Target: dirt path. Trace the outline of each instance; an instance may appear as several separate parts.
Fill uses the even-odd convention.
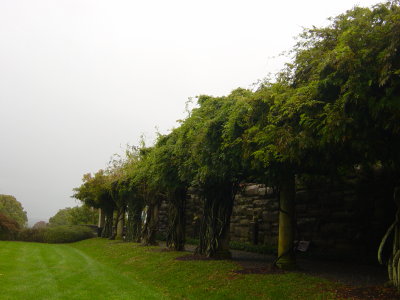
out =
[[[317,260],[305,259],[298,259],[299,272],[328,279],[334,281],[349,285],[358,286],[371,286],[382,285],[388,281],[386,267],[375,265],[365,265]],[[270,265],[274,261],[275,257],[271,255],[265,255],[236,250],[231,250],[232,254],[232,259],[238,263],[244,268],[264,268]],[[186,250],[190,252],[194,252],[196,246],[192,245],[187,245]]]

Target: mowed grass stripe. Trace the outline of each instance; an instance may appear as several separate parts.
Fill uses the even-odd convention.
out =
[[[150,287],[146,286],[106,265],[94,260],[79,250],[66,245],[57,245],[15,242],[0,242],[0,299],[165,299],[166,297]]]
[[[230,299],[235,300],[254,299],[277,300],[300,299],[308,300],[315,299],[334,299],[334,291],[340,285],[322,279],[295,272],[289,272],[282,274],[256,274],[240,275],[233,272],[241,267],[231,261],[202,260],[198,261],[181,261],[174,259],[187,253],[161,250],[157,247],[144,247],[139,244],[101,239],[91,239],[67,245],[56,245],[18,242],[0,242],[0,275],[0,300],[17,299],[152,299],[205,299],[209,300]]]
[[[147,247],[134,243],[126,243],[119,241],[111,241],[104,239],[91,239],[71,244],[71,246],[78,249],[97,261],[112,266],[120,272],[161,291],[172,299],[198,299],[217,300],[221,299],[240,300],[248,299],[253,300],[278,300],[301,299],[309,300],[316,299],[335,299],[331,290],[336,288],[337,284],[315,277],[295,272],[289,272],[282,274],[259,274],[237,275],[234,271],[241,267],[234,262],[222,260],[209,260],[179,261],[174,258],[189,254],[175,251],[163,251],[158,247]]]

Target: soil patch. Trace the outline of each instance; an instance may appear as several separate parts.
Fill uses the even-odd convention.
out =
[[[215,259],[207,257],[202,255],[194,254],[187,254],[189,255],[179,256],[181,257],[176,257],[175,260],[184,261],[202,261],[215,260]]]
[[[246,268],[238,270],[234,270],[233,273],[240,274],[282,274],[286,272],[284,271],[271,265],[268,266],[262,267],[260,267]]]
[[[324,261],[320,260],[305,258],[299,258],[298,261],[299,268],[297,272],[326,279],[330,281],[337,282],[346,286],[352,286],[357,288],[376,286],[378,290],[380,285],[382,288],[387,280],[387,270],[384,266],[356,264],[341,262]],[[236,268],[243,273],[231,273],[240,277],[240,274],[264,274],[268,274],[268,267],[273,263],[276,258],[274,255],[270,255],[254,253],[237,250],[231,250],[232,254],[232,260],[240,265]],[[208,260],[207,258],[201,257],[194,257],[189,255],[188,257],[176,258],[179,260]],[[185,245],[186,250],[193,253],[196,247],[195,245]],[[389,296],[385,299],[391,299]],[[365,298],[368,299],[375,299],[373,298]],[[400,300],[400,297],[396,299]]]
[[[166,248],[155,248],[157,249],[152,249],[149,251],[154,252],[171,252],[175,251],[174,249]]]
[[[400,299],[400,293],[395,290],[397,289],[390,287],[375,286],[363,287],[359,287],[345,286],[347,287],[339,288],[333,291],[338,299],[343,299],[366,300],[396,300]]]

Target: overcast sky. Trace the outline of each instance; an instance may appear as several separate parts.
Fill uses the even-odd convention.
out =
[[[12,194],[22,203],[31,221],[46,220],[60,209],[78,204],[71,196],[73,187],[80,186],[82,174],[104,168],[113,153],[120,153],[125,144],[137,144],[142,132],[151,140],[157,127],[163,134],[176,125],[176,120],[184,116],[185,102],[198,94],[223,95],[238,87],[248,88],[256,81],[278,71],[287,59],[277,56],[294,45],[294,37],[305,27],[327,24],[326,18],[342,13],[356,5],[370,6],[378,1],[345,0],[325,1],[207,0],[134,1],[130,0],[0,0],[0,194]]]

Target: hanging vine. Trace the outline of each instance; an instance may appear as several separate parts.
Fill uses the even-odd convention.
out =
[[[127,209],[128,209],[127,231],[126,234],[126,241],[136,242],[140,242],[141,240],[142,222],[141,216],[143,208],[142,202],[137,199],[131,199],[133,200],[129,201]]]
[[[209,257],[224,258],[229,258],[231,255],[229,250],[230,232],[230,222],[233,206],[233,202],[237,185],[231,183],[219,184],[208,186],[203,193],[203,199],[204,203],[203,210],[203,215],[200,230],[200,242],[195,252]]]
[[[386,263],[387,265],[389,280],[394,286],[400,289],[400,187],[396,187],[394,194],[394,201],[397,206],[397,210],[395,220],[389,228],[383,238],[379,247],[378,252],[378,260],[380,264],[384,264],[383,252],[388,241],[393,234],[391,249],[389,257]]]
[[[153,245],[157,245],[156,236],[156,235],[158,231],[159,211],[161,199],[157,198],[155,198],[145,207],[146,213],[144,220],[144,223],[142,229],[142,237],[141,241],[143,245],[148,246]]]
[[[113,210],[111,211],[106,211],[105,218],[105,223],[104,228],[102,231],[101,237],[106,238],[110,238],[112,237],[113,229],[113,215],[114,211]]]
[[[168,219],[167,243],[167,247],[171,248],[177,251],[183,251],[185,243],[185,225],[186,220],[185,216],[186,204],[187,190],[184,188],[178,188],[169,193]]]

